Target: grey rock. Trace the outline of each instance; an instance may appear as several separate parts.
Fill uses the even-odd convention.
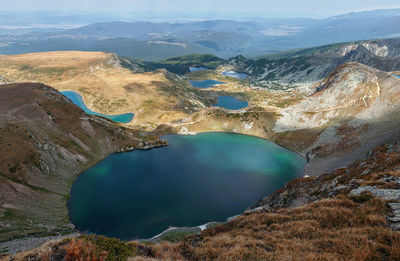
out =
[[[375,187],[371,186],[363,186],[365,187],[360,187],[356,189],[353,189],[350,193],[351,196],[358,196],[365,192],[371,192],[374,196],[387,200],[400,200],[400,190],[398,189],[379,189]]]
[[[400,203],[390,203],[388,204],[390,208],[394,211],[399,211],[400,209]]]
[[[392,223],[389,227],[393,230],[398,231],[400,231],[400,223],[395,223],[393,225]]]

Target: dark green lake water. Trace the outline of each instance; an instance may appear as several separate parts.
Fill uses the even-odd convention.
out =
[[[266,195],[282,187],[284,183],[303,175],[305,159],[294,153],[266,140],[250,136],[225,133],[204,133],[193,136],[171,135],[163,137],[169,141],[169,146],[146,151],[135,151],[112,155],[83,173],[73,185],[69,206],[71,221],[82,231],[87,231],[123,239],[150,238],[172,226],[197,226],[212,221],[224,221],[229,217],[240,213]]]
[[[134,114],[133,113],[129,113],[116,115],[108,115],[100,113],[95,112],[89,109],[85,104],[82,98],[82,96],[77,93],[73,91],[62,91],[61,93],[68,98],[76,105],[80,107],[82,109],[88,114],[93,115],[102,116],[117,122],[126,123],[124,124],[131,122],[134,116]]]

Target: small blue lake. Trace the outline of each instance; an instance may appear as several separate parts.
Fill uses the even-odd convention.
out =
[[[208,68],[202,67],[191,67],[189,68],[191,73],[192,72],[193,72],[205,70],[210,70]]]
[[[216,81],[217,80],[212,80],[208,79],[210,80],[198,81],[190,81],[190,84],[194,87],[204,89],[215,87],[215,85],[224,84],[224,82]]]
[[[226,71],[221,74],[229,77],[233,77],[239,79],[247,79],[248,77],[249,76],[245,73],[241,73],[233,71]]]
[[[394,77],[395,75],[395,77],[400,79],[400,75],[393,74]]]
[[[227,96],[218,96],[218,100],[217,104],[213,105],[214,106],[225,108],[229,110],[237,110],[242,109],[248,106],[248,102],[236,99],[235,97]]]
[[[134,116],[134,114],[133,113],[129,113],[117,115],[108,115],[95,112],[94,112],[87,107],[84,102],[81,95],[73,91],[62,91],[61,93],[68,98],[76,105],[83,109],[87,114],[100,116],[105,117],[111,120],[122,123],[127,123],[131,122]]]
[[[301,156],[266,140],[250,136],[226,133],[204,133],[193,136],[170,135],[162,137],[170,142],[168,146],[146,151],[139,150],[111,155],[101,162],[90,168],[80,175],[73,186],[68,204],[70,219],[79,230],[129,240],[137,238],[151,238],[171,226],[198,226],[211,221],[225,221],[228,217],[239,214],[260,199],[280,188],[289,181],[303,176],[306,162]]]

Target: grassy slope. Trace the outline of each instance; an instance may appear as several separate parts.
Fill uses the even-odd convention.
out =
[[[38,249],[17,255],[17,260],[22,260],[29,255],[35,255],[41,257],[72,256],[76,259],[87,256],[101,256],[109,260],[125,260],[128,256],[135,260],[400,260],[400,232],[391,230],[389,219],[393,214],[388,206],[389,202],[399,202],[395,195],[400,195],[400,151],[399,140],[376,148],[369,158],[343,169],[317,177],[294,180],[282,189],[257,204],[261,209],[249,211],[225,224],[206,229],[201,234],[188,236],[182,241],[177,243],[166,242],[149,244],[134,242],[127,243],[101,237],[81,237],[76,239],[52,242]],[[360,195],[351,194],[354,189],[367,186],[386,191],[391,191],[392,199],[381,197],[368,192]],[[303,200],[307,194],[308,200]]]
[[[82,95],[86,104],[93,110],[107,114],[117,114],[131,112],[135,113],[133,124],[142,125],[146,128],[152,129],[163,123],[174,121],[184,118],[192,111],[201,108],[203,103],[210,103],[213,98],[203,92],[196,94],[186,83],[162,70],[148,73],[133,72],[120,66],[118,58],[111,54],[96,52],[49,52],[24,55],[8,56],[0,56],[0,74],[9,79],[16,82],[36,81],[48,84],[59,90],[74,90]]]
[[[67,232],[72,230],[69,224],[68,215],[66,204],[72,183],[80,172],[91,166],[108,155],[128,147],[138,147],[141,141],[145,139],[151,144],[159,139],[148,137],[141,137],[137,131],[122,128],[107,120],[87,115],[58,92],[52,88],[39,84],[9,84],[0,86],[0,220],[0,242],[33,234],[42,236],[59,232]]]

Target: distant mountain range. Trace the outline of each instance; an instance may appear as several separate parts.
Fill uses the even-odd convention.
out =
[[[302,86],[308,86],[312,88],[312,86],[330,75],[335,68],[343,64],[352,63],[360,63],[376,69],[388,72],[400,70],[400,38],[390,39],[362,41],[334,44],[279,53],[267,55],[253,59],[249,59],[240,55],[228,60],[228,62],[235,70],[248,73],[253,85],[282,90],[286,87],[291,88]]]
[[[242,21],[222,20],[178,23],[124,22],[110,22],[90,24],[79,28],[69,29],[40,29],[22,30],[0,29],[0,54],[12,54],[47,51],[77,50],[88,51],[104,51],[117,53],[118,55],[136,59],[149,60],[156,60],[191,54],[212,54],[224,58],[235,56],[241,54],[247,57],[252,57],[294,49],[343,42],[362,40],[391,38],[400,37],[400,9],[389,9],[347,14],[323,19],[292,18],[288,19],[264,19],[256,21]]]

